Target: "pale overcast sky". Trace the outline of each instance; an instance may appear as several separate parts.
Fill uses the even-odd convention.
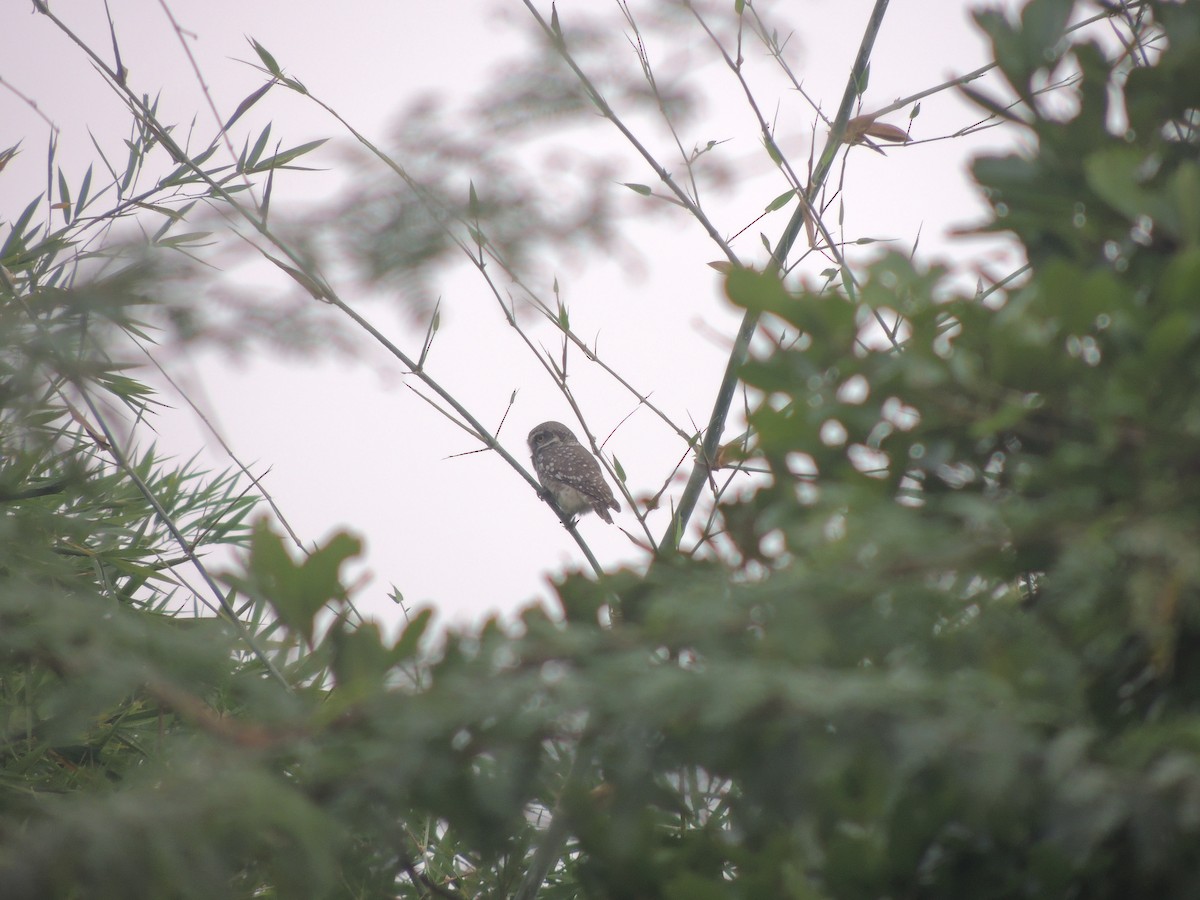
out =
[[[401,615],[385,594],[393,583],[412,607],[431,603],[451,622],[549,597],[546,577],[584,563],[576,545],[527,485],[493,454],[455,455],[475,448],[464,434],[407,389],[402,366],[364,336],[352,354],[274,355],[261,345],[239,360],[207,351],[158,358],[204,409],[240,458],[258,471],[293,526],[310,544],[345,526],[363,536],[368,548],[357,596],[361,608],[392,623]],[[531,17],[521,2],[472,0],[325,3],[314,0],[210,0],[204,4],[166,3],[183,28],[222,120],[263,81],[246,37],[260,41],[284,67],[371,139],[388,148],[403,107],[431,92],[446,101],[443,128],[474,133],[463,111],[533,46]],[[641,197],[616,182],[656,183],[655,175],[610,125],[599,120],[546,138],[532,164],[546,165],[544,187],[551,192],[581,153],[612,168],[611,203],[628,218],[614,250],[560,249],[537,258],[530,287],[551,301],[554,278],[570,307],[572,324],[622,375],[685,427],[707,420],[738,317],[721,295],[720,276],[705,264],[722,254],[685,213]],[[112,159],[124,161],[125,111],[76,46],[26,2],[9,0],[0,9],[0,148],[22,141],[22,155],[0,174],[0,221],[10,221],[45,186],[49,120],[58,127],[58,161],[75,186],[96,155],[88,129]],[[415,296],[341,294],[410,354],[418,356],[428,304],[441,297],[441,329],[430,356],[429,370],[488,426],[498,425],[513,392],[518,394],[500,436],[512,454],[527,463],[526,433],[545,418],[576,425],[565,402],[503,316],[479,275],[459,259]],[[965,174],[970,157],[1013,144],[1013,135],[996,128],[966,137],[889,149],[886,156],[855,148],[845,169],[843,237],[891,238],[905,252],[920,235],[919,256],[1001,275],[1015,262],[999,243],[949,238],[949,232],[980,220],[983,206]],[[727,238],[751,223],[786,185],[767,159],[738,84],[715,56],[707,36],[681,20],[669,30],[652,27],[657,4],[628,0],[633,13],[646,27],[646,50],[660,80],[683,73],[705,101],[679,134],[687,148],[711,141],[732,175],[726,187],[704,194],[710,215]],[[864,108],[870,111],[983,65],[988,53],[963,1],[893,0],[876,46]],[[195,74],[159,1],[109,0],[129,83],[140,93],[160,94],[160,117],[211,141],[216,128]],[[836,110],[872,4],[867,0],[797,0],[753,5],[789,39],[786,59],[806,91],[831,117]],[[268,120],[285,148],[322,136],[333,139],[307,161],[327,171],[280,176],[272,197],[275,222],[343,195],[360,171],[345,130],[311,103],[280,89],[241,123],[259,130]],[[675,436],[624,391],[577,354],[572,363],[574,393],[601,439],[628,417],[604,448],[619,458],[635,496],[655,492],[686,449]],[[796,91],[789,90],[758,41],[747,33],[742,46],[757,100],[797,170],[805,167],[814,138],[814,113]],[[160,445],[183,460],[202,446],[212,466],[229,464],[190,409],[167,396],[175,409],[158,424]],[[917,140],[950,135],[982,118],[952,90],[925,99],[911,130]],[[101,2],[55,2],[52,9],[108,62],[113,56]],[[642,564],[646,555],[619,530],[590,515],[579,527],[604,565]],[[585,14],[624,34],[618,5],[604,0],[562,0],[558,14],[570,45]],[[651,114],[631,111],[610,97],[669,170],[682,173],[678,151]],[[776,240],[791,208],[755,223],[733,246],[748,264],[764,262],[759,233]],[[634,47],[622,37],[604,61],[611,72],[638,73]],[[720,33],[730,35],[733,1],[711,5]],[[557,347],[554,329],[529,317],[532,340]],[[265,291],[296,296],[294,284],[264,272]],[[667,522],[666,502],[650,523],[657,538]],[[334,308],[316,311],[352,334]],[[637,524],[626,508],[616,521],[635,533]],[[495,196],[497,186],[475,179],[481,196]],[[887,118],[905,128],[906,111]],[[817,154],[826,130],[816,128]]]

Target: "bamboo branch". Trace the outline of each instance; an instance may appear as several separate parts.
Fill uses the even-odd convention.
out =
[[[659,543],[658,550],[660,554],[674,553],[710,473],[720,442],[738,380],[738,371],[747,358],[750,342],[757,328],[760,313],[748,310],[742,321],[721,382],[701,447],[674,515]],[[804,201],[797,208],[773,252],[769,271],[778,273],[800,232],[808,206],[814,202],[828,175],[838,152],[844,144],[845,132],[872,49],[890,0],[877,0],[869,20],[836,117],[827,142],[805,192]]]

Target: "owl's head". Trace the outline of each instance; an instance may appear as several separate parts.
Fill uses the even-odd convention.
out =
[[[554,421],[547,421],[537,426],[529,432],[528,443],[531,451],[535,453],[547,447],[559,444],[578,444],[578,440],[570,429],[561,423]]]

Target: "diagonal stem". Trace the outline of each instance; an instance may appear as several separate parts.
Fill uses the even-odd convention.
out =
[[[715,460],[738,380],[738,371],[747,358],[750,342],[757,328],[760,313],[748,310],[742,321],[721,382],[701,447],[678,506],[658,546],[659,554],[675,553],[711,470],[711,461]],[[835,157],[843,145],[845,132],[873,46],[890,0],[876,0],[828,140],[805,193],[772,254],[771,271],[778,273],[802,228],[806,209],[815,201],[832,167]]]

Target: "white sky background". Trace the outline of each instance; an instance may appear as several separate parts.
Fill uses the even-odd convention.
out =
[[[163,356],[160,361],[206,411],[235,452],[257,472],[271,468],[265,483],[299,535],[310,544],[345,526],[364,537],[368,547],[356,600],[361,609],[391,623],[403,615],[385,596],[394,583],[411,608],[432,603],[446,621],[462,621],[548,597],[547,576],[585,564],[574,542],[527,485],[493,453],[447,458],[474,448],[466,435],[407,390],[401,364],[363,335],[352,353],[301,359],[259,346],[239,359],[209,351]],[[236,60],[255,60],[245,37],[256,37],[282,65],[370,138],[386,148],[399,111],[418,94],[433,91],[459,110],[532,42],[533,20],[517,0],[318,2],[314,0],[171,3],[223,120],[264,78]],[[600,118],[551,138],[553,166],[578,150],[609,160],[616,176],[609,192],[627,218],[616,252],[579,249],[543,255],[534,289],[552,303],[551,280],[556,276],[577,334],[598,342],[604,358],[683,426],[707,421],[739,316],[721,295],[720,276],[705,264],[722,254],[686,214],[638,196],[615,181],[655,184],[653,172]],[[426,304],[442,297],[442,325],[430,358],[430,371],[486,425],[497,425],[514,389],[519,393],[500,436],[514,457],[528,461],[525,437],[531,426],[553,417],[579,429],[555,387],[503,319],[485,284],[467,266],[457,263],[437,278],[427,296],[383,297],[338,284],[344,298],[413,356],[419,354]],[[844,237],[892,238],[906,252],[920,232],[919,255],[1003,276],[1014,262],[999,242],[948,238],[949,231],[981,220],[982,205],[965,172],[969,158],[1011,144],[1012,134],[995,128],[965,138],[889,149],[886,158],[862,147],[851,151],[845,190]],[[95,155],[87,129],[122,163],[128,115],[75,46],[25,1],[0,3],[0,75],[60,128],[58,160],[75,188]],[[648,34],[647,51],[661,79],[680,69],[704,86],[705,104],[680,134],[687,146],[727,140],[715,151],[735,172],[734,184],[703,195],[710,216],[727,237],[747,226],[787,185],[768,160],[738,86],[696,28],[668,48]],[[986,63],[988,50],[960,0],[893,0],[876,45],[864,108],[870,111]],[[109,0],[124,61],[136,91],[161,95],[160,117],[183,128],[195,118],[204,146],[217,129],[162,6],[154,0]],[[791,38],[788,59],[809,94],[834,116],[872,4],[869,0],[797,0],[756,6]],[[339,194],[360,169],[349,161],[350,136],[305,98],[277,89],[249,115],[234,146],[269,121],[286,148],[321,136],[334,139],[303,162],[327,171],[278,176],[271,204],[276,223]],[[44,187],[49,126],[28,104],[0,85],[0,147],[23,141],[22,154],[0,174],[0,221],[9,222]],[[604,449],[620,458],[635,497],[655,492],[685,450],[679,439],[643,409],[619,427]],[[748,33],[743,46],[764,115],[778,122],[777,138],[797,170],[804,169],[812,140],[813,112],[773,71],[761,45]],[[576,353],[571,383],[594,431],[603,440],[637,404]],[[157,424],[160,447],[185,460],[203,445],[214,468],[230,464],[187,406],[167,396],[175,410]],[[950,134],[983,118],[952,90],[924,100],[912,131],[917,140]],[[113,57],[101,0],[51,0],[51,7],[108,61]],[[619,530],[589,515],[580,526],[595,554],[609,568],[646,559]],[[759,231],[776,241],[791,212],[790,206],[750,228],[733,246],[750,265],[765,262]],[[639,111],[629,119],[668,170],[683,174],[678,155],[652,117]],[[615,2],[562,0],[558,13],[570,45],[573,25],[584,11],[622,27]],[[271,271],[256,275],[270,293],[299,295],[293,283]],[[534,340],[558,346],[553,327],[531,316],[525,321]],[[611,67],[637,72],[634,50],[621,40]],[[650,521],[657,539],[669,519],[666,504]],[[734,3],[728,0],[715,22],[728,30]],[[651,4],[629,0],[634,15],[649,20]],[[335,309],[318,312],[353,335]],[[628,508],[616,520],[636,532]],[[829,263],[815,259],[804,271],[814,274]],[[906,111],[886,119],[904,128]]]

